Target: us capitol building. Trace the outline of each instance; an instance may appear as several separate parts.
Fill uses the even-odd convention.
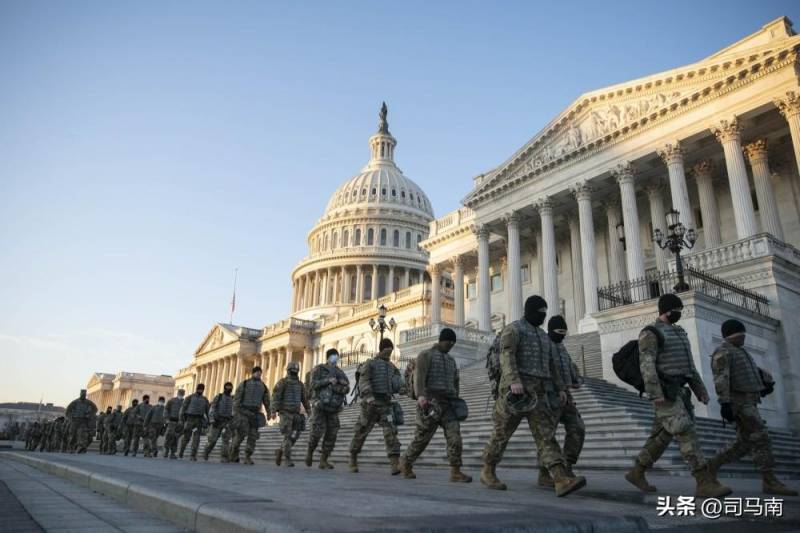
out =
[[[494,332],[521,316],[525,297],[542,293],[552,313],[564,313],[571,328],[567,346],[583,373],[619,384],[611,366],[611,355],[656,317],[656,297],[685,283],[683,325],[687,331],[699,371],[711,383],[710,355],[721,340],[719,324],[732,316],[747,324],[747,350],[778,379],[775,393],[765,398],[762,413],[773,427],[800,428],[800,319],[800,171],[800,39],[785,16],[697,63],[583,94],[505,161],[473,179],[460,208],[437,218],[424,191],[395,165],[396,139],[391,135],[384,106],[377,131],[369,140],[371,158],[361,172],[341,185],[308,235],[309,254],[293,269],[291,312],[285,319],[257,329],[228,324],[214,324],[187,365],[175,377],[175,386],[189,389],[203,381],[209,396],[221,390],[224,381],[241,381],[255,363],[263,367],[270,387],[283,373],[288,360],[299,361],[304,375],[332,346],[340,350],[345,370],[374,353],[378,336],[370,324],[384,305],[399,364],[433,342],[444,325],[454,327],[460,340],[454,351],[460,365],[481,364]],[[681,249],[683,275],[679,277],[675,253],[658,245],[653,231],[668,236],[675,217],[696,240]],[[709,415],[705,406],[698,405],[698,415]]]

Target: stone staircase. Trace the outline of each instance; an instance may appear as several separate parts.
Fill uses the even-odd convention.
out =
[[[581,334],[572,334],[565,337],[563,343],[582,375],[589,378],[597,378],[601,379],[603,376],[601,345],[599,332],[595,331]]]
[[[628,469],[649,434],[652,416],[649,402],[631,391],[596,378],[586,378],[586,383],[574,396],[586,425],[587,436],[578,469]],[[491,433],[491,406],[488,378],[482,364],[461,370],[461,391],[470,408],[470,417],[462,423],[463,459],[466,466],[473,470],[482,465],[482,451]],[[788,430],[770,430],[779,475],[800,477],[800,440]],[[534,443],[524,420],[509,443],[501,467],[533,468],[536,464]],[[698,418],[698,431],[704,451],[708,457],[736,436],[732,426],[723,427],[721,421]],[[348,450],[359,409],[356,404],[345,408],[340,416],[341,428],[332,458],[337,467],[344,468],[348,460]],[[381,429],[377,425],[368,438],[358,460],[362,464],[387,464]],[[274,461],[274,452],[282,439],[276,424],[262,429],[254,457],[257,462]],[[416,464],[424,466],[447,466],[445,440],[439,430]],[[682,474],[689,474],[674,442],[657,464],[656,469]],[[413,436],[415,412],[414,402],[403,396],[400,400],[405,413],[406,425],[399,427],[399,438],[404,450]],[[722,475],[753,476],[758,475],[748,457],[744,461],[723,468]],[[294,461],[302,469],[308,433],[304,432],[294,447]],[[559,429],[557,439],[563,443],[563,430]],[[213,455],[219,456],[219,442]]]

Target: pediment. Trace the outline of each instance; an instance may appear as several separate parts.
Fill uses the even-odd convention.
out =
[[[795,63],[800,45],[800,37],[789,31],[782,33],[771,27],[787,19],[778,19],[755,34],[697,63],[584,94],[576,100],[511,157],[495,169],[477,179],[473,190],[462,202],[469,207],[474,207],[486,196],[513,186],[517,181],[537,175],[585,152],[603,147],[643,126],[666,120],[683,109],[728,92],[762,76],[765,70]],[[756,38],[761,33],[769,33],[773,39]]]
[[[195,355],[199,355],[213,350],[225,345],[239,340],[239,336],[235,332],[220,324],[216,324],[209,332],[199,346],[195,352]]]

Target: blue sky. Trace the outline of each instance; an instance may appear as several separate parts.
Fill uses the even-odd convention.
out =
[[[66,404],[94,371],[134,371],[171,374],[190,361],[192,352],[215,321],[227,321],[234,267],[240,268],[236,323],[258,328],[286,316],[290,305],[290,270],[306,252],[305,237],[335,189],[365,164],[381,100],[388,101],[390,129],[399,141],[395,158],[405,173],[425,189],[438,216],[457,207],[475,175],[501,162],[581,93],[696,61],[747,35],[781,14],[800,19],[795,2],[450,2],[50,2],[8,0],[0,4],[0,354],[0,401],[52,401]]]

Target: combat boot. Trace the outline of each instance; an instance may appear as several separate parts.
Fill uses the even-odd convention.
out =
[[[357,459],[357,454],[355,453],[351,453],[350,456],[349,467],[349,471],[352,473],[358,473],[359,471]]]
[[[129,451],[127,450],[124,451],[124,456],[128,457],[127,456],[129,455]]]
[[[293,467],[295,466],[292,460],[291,455],[291,448],[284,453],[284,457],[286,464],[287,467]]]
[[[646,467],[636,460],[634,467],[625,474],[625,479],[630,483],[639,489],[644,492],[656,492],[657,488],[654,486],[649,484],[645,476]]]
[[[772,471],[763,473],[763,478],[762,489],[765,494],[769,494],[787,496],[797,496],[798,492],[787,487],[779,480],[775,476]]]
[[[408,461],[404,456],[400,461],[400,468],[402,473],[405,478],[410,479],[415,479],[416,477],[415,473],[413,472],[412,463],[408,462]]]
[[[283,455],[283,449],[279,448],[275,450],[275,462],[277,466],[281,466]]]
[[[706,461],[706,466],[710,474],[715,478],[716,478],[719,470],[724,464],[721,459],[719,454],[710,459]]]
[[[322,469],[333,469],[334,467],[328,460],[328,454],[323,452],[321,455],[319,464],[319,468]]]
[[[539,467],[539,473],[537,483],[538,486],[546,488],[554,488],[554,481],[550,475],[549,470],[545,467]]]
[[[169,459],[178,459],[178,458],[173,450],[169,455]],[[166,458],[166,455],[165,456]]]
[[[204,461],[208,461],[209,457],[209,451],[207,450],[206,449],[203,453],[203,459]]]
[[[250,455],[246,455],[244,460],[243,463],[243,464],[248,465],[253,465],[254,463],[252,460]],[[238,462],[238,461],[239,460],[235,461]]]
[[[702,468],[692,473],[696,480],[696,491],[695,496],[702,498],[718,498],[726,496],[732,493],[731,489],[719,483],[715,476],[711,474],[707,466],[704,465]]]
[[[313,454],[314,450],[309,446],[307,449],[305,459],[305,463],[307,467],[311,467],[313,464]],[[321,462],[320,464],[320,468],[323,468]]]
[[[190,461],[195,462],[197,461],[197,459],[196,455],[191,455],[189,459]]]
[[[461,471],[459,466],[451,466],[451,470],[450,479],[451,482],[460,482],[469,483],[472,481],[472,477],[465,474]]]
[[[506,484],[500,481],[497,477],[495,471],[497,465],[485,463],[480,475],[480,481],[490,489],[497,490],[506,490],[507,488]]]
[[[397,456],[392,456],[389,458],[390,462],[390,471],[391,475],[397,475],[401,473],[399,457]]]
[[[555,490],[557,497],[563,497],[586,486],[586,481],[584,477],[580,476],[574,477],[569,476],[564,465],[559,463],[549,469],[554,482]]]

